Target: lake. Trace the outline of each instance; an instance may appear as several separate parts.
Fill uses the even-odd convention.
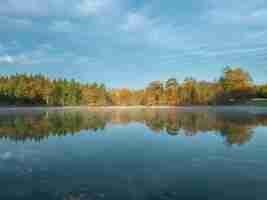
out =
[[[59,108],[9,109],[0,109],[0,200],[150,200],[189,200],[198,199],[235,200],[239,199],[246,200],[267,200],[267,107],[240,107],[216,107],[156,108],[100,108],[96,109],[74,108],[63,109]]]

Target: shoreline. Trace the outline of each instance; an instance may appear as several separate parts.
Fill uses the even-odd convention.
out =
[[[21,109],[19,110],[30,109],[34,110],[43,109],[51,109],[55,110],[72,109],[89,109],[87,110],[94,109],[168,109],[187,108],[221,108],[226,107],[224,108],[239,107],[263,107],[265,106],[252,105],[248,104],[244,104],[242,105],[198,105],[178,106],[0,106],[0,110],[12,110]]]

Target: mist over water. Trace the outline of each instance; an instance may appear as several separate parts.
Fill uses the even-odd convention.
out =
[[[1,188],[0,199],[11,200],[54,200],[129,199],[159,200],[182,199],[265,199],[267,195],[265,187],[267,183],[267,161],[266,157],[267,149],[267,110],[255,107],[183,107],[179,108],[110,108],[86,109],[82,108],[62,109],[4,109],[0,111],[0,182]]]

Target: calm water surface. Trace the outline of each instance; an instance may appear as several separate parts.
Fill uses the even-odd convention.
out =
[[[146,108],[130,109],[98,109],[94,110],[78,109],[0,109],[0,200],[6,200],[153,200],[189,200],[193,199],[232,200],[267,200],[267,108],[246,107],[188,108],[150,109]]]

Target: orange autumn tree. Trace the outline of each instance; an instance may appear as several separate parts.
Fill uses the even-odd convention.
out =
[[[126,106],[130,105],[131,93],[131,91],[129,89],[123,88],[124,89],[112,90],[110,93],[112,104],[118,106]]]
[[[164,89],[163,84],[159,81],[154,81],[149,84],[150,85],[146,88],[145,93],[145,104],[151,106],[157,105],[161,105],[165,103],[164,100]]]
[[[226,95],[227,100],[236,101],[244,101],[249,99],[255,96],[256,92],[255,85],[254,87],[253,81],[249,73],[244,71],[240,68],[232,68],[228,67],[224,69],[224,73],[222,78],[221,79],[221,83],[224,89],[225,97]]]
[[[178,84],[176,80],[177,79],[172,78],[170,79],[168,79],[165,86],[166,101],[168,105],[175,106],[178,104],[178,94],[177,90],[178,88]]]

